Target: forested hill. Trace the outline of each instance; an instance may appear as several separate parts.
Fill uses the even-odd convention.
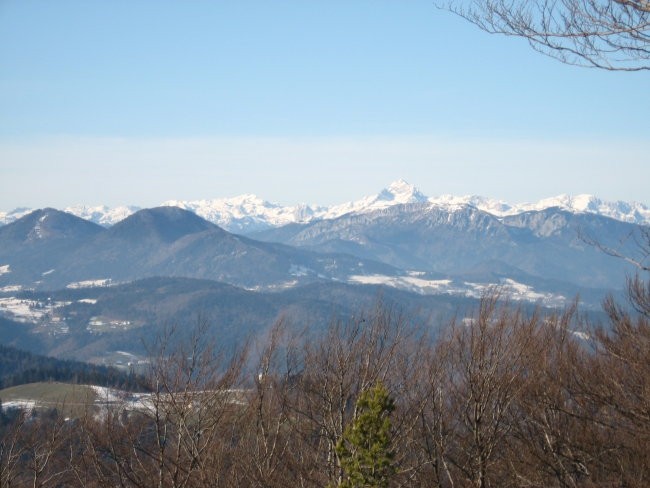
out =
[[[142,389],[142,381],[135,374],[123,372],[118,369],[76,361],[59,359],[38,355],[9,346],[0,345],[0,389],[17,385],[41,381],[54,381],[115,387],[126,390],[135,390]]]

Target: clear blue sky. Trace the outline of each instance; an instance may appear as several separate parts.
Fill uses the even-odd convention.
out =
[[[561,193],[593,193],[608,199],[638,200],[650,204],[650,137],[648,133],[650,73],[612,73],[566,66],[533,52],[524,41],[487,35],[427,0],[284,1],[46,0],[0,0],[0,208],[56,206],[84,203],[155,205],[167,199],[216,198],[250,192],[282,203],[337,203],[375,192],[396,178],[405,178],[429,195],[476,193],[512,201],[529,201]]]

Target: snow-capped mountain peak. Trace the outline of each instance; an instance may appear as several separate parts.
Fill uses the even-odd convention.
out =
[[[248,233],[293,223],[306,223],[316,220],[336,218],[349,213],[365,213],[400,204],[420,203],[429,202],[439,207],[455,209],[469,205],[498,217],[515,215],[523,212],[544,210],[553,207],[576,213],[592,213],[635,224],[650,225],[650,208],[640,203],[617,201],[605,201],[588,194],[569,195],[563,194],[536,202],[511,204],[505,201],[473,195],[459,196],[445,194],[429,198],[407,181],[400,179],[393,182],[378,193],[358,200],[328,207],[300,204],[285,206],[265,200],[253,194],[244,194],[228,198],[206,199],[190,201],[172,200],[164,202],[161,206],[176,206],[190,211],[230,231],[238,233]],[[132,206],[123,206],[112,208],[104,206],[75,206],[66,208],[65,211],[104,226],[111,226],[140,209]],[[0,212],[0,225],[9,223],[31,211],[23,208],[8,212]]]
[[[338,205],[329,208],[320,218],[336,218],[348,213],[363,213],[384,208],[395,205],[400,204],[423,202],[427,202],[427,197],[418,190],[415,186],[410,184],[403,179],[399,179],[382,190],[377,194],[363,198],[359,200]]]
[[[399,179],[391,184],[380,192],[376,197],[376,201],[382,201],[391,202],[394,204],[400,204],[422,202],[427,201],[427,197],[418,190],[415,186],[410,184],[403,179]]]
[[[111,226],[121,221],[142,208],[135,206],[122,206],[111,208],[105,205],[94,206],[78,205],[65,208],[64,211],[106,227]]]
[[[174,206],[192,211],[205,219],[234,232],[252,232],[291,223],[299,223],[311,221],[315,217],[317,212],[322,212],[321,207],[312,207],[302,204],[291,206],[284,206],[264,200],[253,194],[245,194],[229,198],[209,199],[190,201],[171,200],[163,203],[163,206]]]
[[[543,199],[533,203],[508,204],[487,199],[476,199],[471,203],[480,209],[497,216],[505,216],[514,215],[528,211],[539,211],[554,207],[574,213],[592,213],[612,218],[621,221],[644,225],[650,225],[650,208],[640,203],[619,201],[606,201],[589,194],[583,194],[573,195],[562,194],[557,196]]]

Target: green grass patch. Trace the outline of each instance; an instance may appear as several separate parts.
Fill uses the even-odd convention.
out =
[[[68,415],[79,415],[86,410],[87,406],[92,406],[97,398],[95,391],[88,386],[71,384],[56,382],[38,382],[10,387],[0,391],[0,398],[4,404],[13,401],[34,401],[36,409],[50,409],[55,408]]]

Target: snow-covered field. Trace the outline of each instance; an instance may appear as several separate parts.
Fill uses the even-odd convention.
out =
[[[20,299],[13,297],[8,297],[6,298],[0,298],[0,312],[10,316],[15,320],[22,322],[36,322],[41,319],[46,315],[51,312],[52,308],[47,306],[43,306],[40,302],[29,300]]]
[[[18,409],[26,411],[28,413],[32,411],[36,405],[36,401],[32,400],[25,400],[17,399],[19,400],[2,401],[2,409]]]
[[[437,280],[430,280],[420,277],[418,273],[412,273],[411,275],[395,277],[382,275],[354,275],[349,277],[350,283],[381,285],[410,291],[425,295],[445,294],[466,296],[476,298],[483,296],[490,288],[498,287],[510,300],[536,302],[551,306],[560,306],[566,303],[566,298],[562,295],[538,292],[530,286],[519,283],[511,279],[505,279],[499,283],[474,283],[470,282],[456,283],[449,279]]]
[[[452,286],[452,281],[447,279],[441,280],[429,280],[414,276],[401,276],[395,277],[375,274],[373,275],[353,275],[349,277],[349,282],[360,284],[383,285],[397,288],[410,290],[423,294],[433,294],[458,293],[456,287]]]
[[[94,391],[98,398],[98,402],[109,403],[115,403],[121,401],[125,398],[125,394],[122,391],[106,387],[91,385],[90,388]]]
[[[20,291],[23,289],[22,285],[7,285],[9,286],[0,287],[0,293],[11,293],[15,292]]]
[[[22,299],[14,297],[0,298],[0,313],[17,322],[28,324],[39,324],[39,331],[47,333],[51,335],[68,334],[69,328],[64,319],[56,314],[56,310],[72,303],[68,301],[42,301]]]
[[[71,289],[90,288],[97,287],[105,287],[110,286],[113,284],[111,279],[98,279],[96,280],[88,280],[70,283],[65,287]]]
[[[511,279],[504,279],[500,284],[490,284],[464,283],[473,291],[466,294],[478,298],[480,298],[489,289],[497,286],[504,293],[507,298],[517,301],[527,301],[537,303],[541,303],[548,306],[561,306],[566,304],[567,300],[564,296],[557,294],[537,292],[530,286],[519,283]]]

